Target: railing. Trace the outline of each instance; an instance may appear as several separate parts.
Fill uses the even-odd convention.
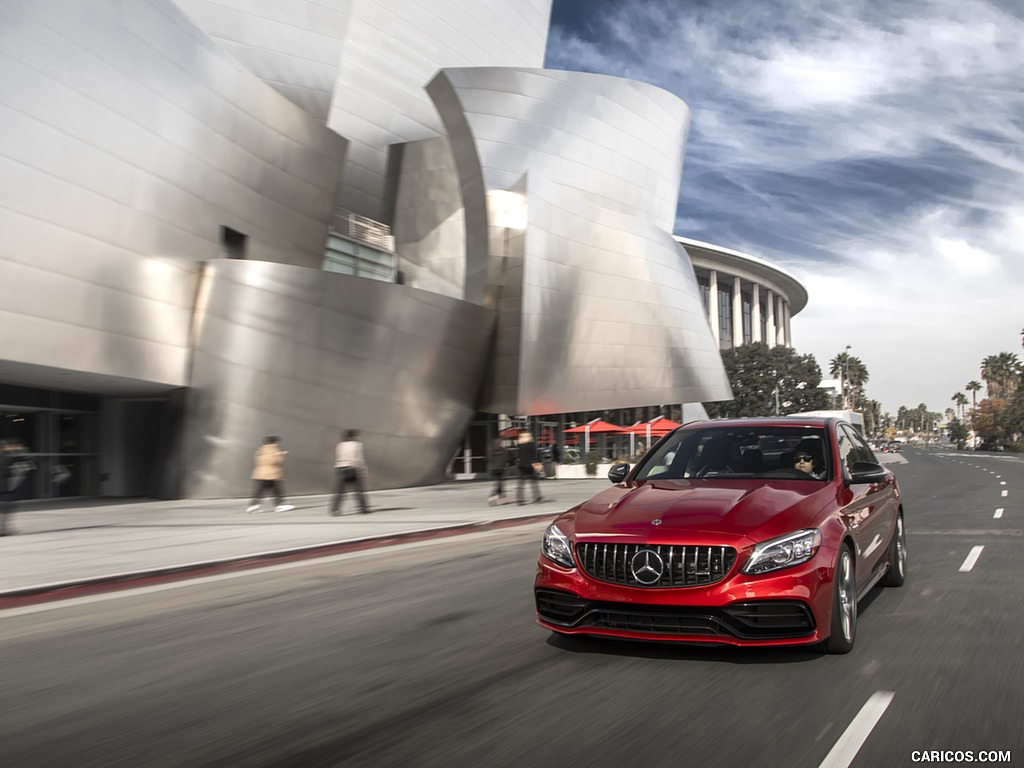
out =
[[[339,209],[334,212],[329,225],[330,230],[340,236],[390,253],[394,253],[394,239],[389,226],[377,221],[343,209]]]

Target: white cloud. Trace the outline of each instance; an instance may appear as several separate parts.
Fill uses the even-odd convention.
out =
[[[1024,250],[1019,239],[1011,239],[1021,228],[1020,216],[1008,217],[1001,227],[984,230],[984,239],[1001,247],[997,252],[984,243],[966,240],[955,211],[931,210],[906,224],[904,237],[890,239],[887,247],[848,254],[851,260],[840,266],[822,264],[809,271],[807,264],[791,267],[807,286],[810,298],[807,308],[792,320],[795,345],[801,353],[812,353],[825,371],[829,360],[850,344],[852,353],[864,362],[871,376],[866,391],[893,414],[900,405],[912,407],[924,401],[931,410],[943,413],[955,391],[978,376],[982,358],[1003,351],[1019,352],[1024,315],[1020,299],[1024,292]]]

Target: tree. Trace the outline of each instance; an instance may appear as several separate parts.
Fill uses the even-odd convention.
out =
[[[971,427],[974,428],[974,415],[978,408],[978,393],[981,388],[981,381],[969,381],[964,389],[971,393]]]
[[[956,392],[951,398],[958,410],[957,413],[961,420],[963,416],[963,409],[967,402],[966,396],[961,392]],[[972,382],[966,387],[970,390],[971,384],[975,384],[978,382]]]
[[[835,356],[830,362],[829,374],[840,380],[840,386],[843,396],[843,408],[855,408],[864,398],[864,386],[869,378],[867,368],[860,359],[845,351]]]
[[[968,432],[961,420],[955,418],[950,420],[948,427],[948,434],[950,441],[954,443],[959,448],[963,448],[966,443]]]
[[[704,404],[709,416],[714,418],[760,416],[826,409],[830,407],[829,395],[820,388],[822,371],[812,355],[799,355],[793,349],[783,346],[770,347],[762,341],[722,351],[722,358],[734,395],[734,400]]]
[[[995,355],[991,355],[983,359],[981,366],[981,376],[987,387],[989,398],[1004,398],[1011,397],[1015,392],[1022,373],[1022,364],[1014,353],[1003,352]]]
[[[904,430],[918,432],[930,432],[941,419],[941,414],[928,411],[926,404],[922,403],[914,408],[899,406],[897,420],[897,427]]]
[[[991,445],[1005,445],[1012,442],[1011,433],[1008,427],[1007,420],[1009,413],[1008,404],[1005,399],[996,397],[988,397],[980,403],[974,417],[974,431],[984,444]]]
[[[876,400],[867,400],[863,405],[862,411],[865,418],[865,426],[866,434],[873,435],[880,431],[882,423],[882,418],[881,403]]]

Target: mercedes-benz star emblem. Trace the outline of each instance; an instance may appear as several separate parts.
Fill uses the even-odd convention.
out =
[[[664,522],[659,518],[660,519],[655,519],[652,521],[652,525],[657,526],[661,525]]]
[[[657,583],[661,578],[664,572],[664,562],[658,553],[649,549],[642,549],[637,552],[630,561],[631,572],[637,582],[644,585],[652,585]]]

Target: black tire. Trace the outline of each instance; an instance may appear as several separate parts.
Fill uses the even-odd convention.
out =
[[[880,584],[885,587],[899,587],[904,584],[906,576],[906,560],[907,554],[905,533],[902,513],[898,514],[894,534],[889,546],[888,554],[890,567]]]
[[[823,644],[825,652],[832,654],[846,654],[852,650],[856,638],[857,618],[857,593],[854,555],[848,546],[843,546],[840,550],[834,573],[832,607],[830,625],[830,634]]]

